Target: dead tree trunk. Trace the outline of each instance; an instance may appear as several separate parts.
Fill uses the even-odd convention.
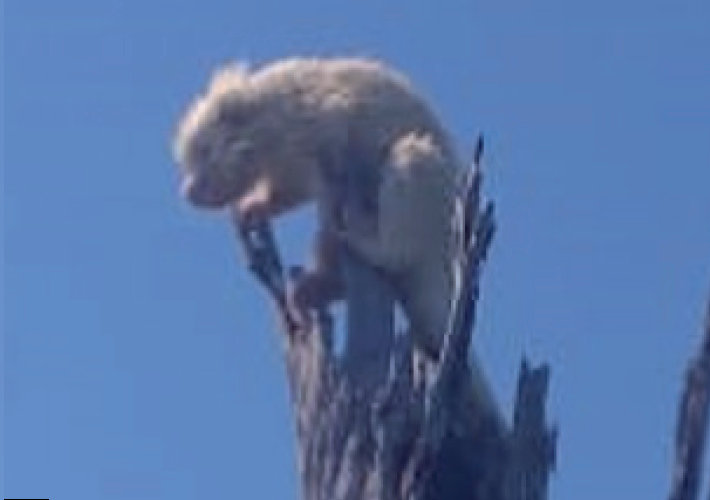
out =
[[[284,354],[296,426],[299,468],[303,500],[542,500],[547,498],[548,477],[554,465],[555,433],[548,429],[544,409],[550,370],[545,366],[531,369],[523,360],[512,427],[506,424],[497,409],[486,406],[478,395],[467,359],[473,330],[480,275],[495,229],[493,203],[483,203],[480,195],[482,176],[478,160],[480,149],[460,200],[456,223],[461,243],[454,264],[459,273],[459,285],[452,307],[452,316],[438,362],[415,367],[408,335],[395,334],[392,313],[395,295],[384,278],[354,256],[344,255],[348,315],[346,351],[338,357],[333,350],[333,321],[327,311],[318,311],[311,325],[298,325],[289,311],[287,284],[270,228],[264,226],[252,231],[240,230],[252,271],[272,295],[283,323]]]

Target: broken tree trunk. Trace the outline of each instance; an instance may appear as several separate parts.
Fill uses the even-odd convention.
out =
[[[438,362],[417,363],[408,335],[394,332],[393,314],[394,293],[383,276],[344,250],[344,268],[347,292],[347,338],[343,355],[336,355],[333,346],[333,320],[327,311],[317,311],[310,325],[297,324],[290,311],[287,289],[288,285],[269,226],[239,231],[253,272],[273,297],[282,320],[284,354],[296,426],[299,468],[303,500],[546,500],[549,474],[554,466],[555,434],[547,426],[544,410],[550,372],[546,366],[530,369],[524,360],[521,370],[513,425],[506,424],[499,410],[480,397],[480,382],[467,362],[479,292],[479,278],[495,228],[493,203],[483,203],[480,195],[482,179],[479,160],[482,144],[480,140],[475,163],[460,198],[456,221],[460,245],[455,264],[459,277],[450,323]]]

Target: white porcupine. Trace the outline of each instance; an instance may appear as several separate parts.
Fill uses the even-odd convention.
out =
[[[448,318],[453,285],[451,252],[453,243],[452,219],[460,165],[448,136],[431,110],[403,76],[375,61],[351,58],[317,59],[294,58],[271,63],[253,71],[231,64],[216,72],[205,92],[192,103],[179,123],[174,142],[174,153],[183,175],[182,193],[194,205],[205,208],[232,207],[245,222],[274,217],[311,200],[316,202],[320,219],[315,252],[315,264],[299,285],[299,300],[305,307],[337,298],[341,294],[335,239],[343,237],[349,246],[371,264],[383,270],[395,282],[417,346],[435,355]]]

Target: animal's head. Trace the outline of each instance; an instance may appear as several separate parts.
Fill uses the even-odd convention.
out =
[[[181,193],[191,204],[203,208],[221,208],[244,195],[257,180],[258,170],[254,157],[255,145],[251,137],[251,124],[256,114],[256,105],[249,84],[249,75],[244,66],[232,64],[216,71],[204,94],[197,97],[187,110],[178,125],[173,144],[174,158],[181,171]]]

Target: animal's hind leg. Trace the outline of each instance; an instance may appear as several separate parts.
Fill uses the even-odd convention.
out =
[[[430,355],[435,356],[448,321],[453,284],[452,263],[452,222],[455,194],[455,170],[428,135],[408,134],[394,144],[379,188],[378,213],[378,229],[376,237],[355,242],[355,246],[371,261],[387,270],[394,277],[409,323],[415,345]]]
[[[315,239],[314,260],[312,264],[301,277],[296,285],[294,296],[297,303],[304,309],[310,309],[322,307],[344,297],[344,286],[340,255],[346,246],[357,251],[357,247],[348,243],[358,241],[375,240],[377,231],[377,209],[378,183],[376,179],[377,168],[367,164],[364,156],[353,151],[341,155],[331,147],[324,147],[319,155],[320,179],[321,183],[317,204],[319,229]]]
[[[341,243],[339,237],[330,220],[330,216],[319,211],[320,226],[315,237],[312,262],[297,279],[293,292],[292,301],[301,314],[307,317],[310,310],[325,308],[332,302],[342,299],[344,295],[344,286],[340,260]]]

